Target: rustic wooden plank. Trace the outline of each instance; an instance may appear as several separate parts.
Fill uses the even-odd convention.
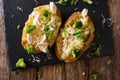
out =
[[[9,72],[9,80],[36,80],[36,73],[37,71],[33,68],[29,69],[31,68],[28,69],[23,71],[17,71],[16,74],[12,71]]]
[[[86,80],[87,78],[87,71],[88,73],[87,67],[85,63],[85,61],[77,61],[73,63],[67,63],[65,66],[66,76],[66,80]]]
[[[64,64],[56,64],[58,65],[46,66],[39,68],[39,73],[40,77],[39,75],[38,80],[64,80],[65,78],[65,73]]]
[[[36,80],[35,76],[36,72],[36,70],[34,69],[29,69],[24,71],[20,71],[15,75],[13,71],[10,70],[8,66],[8,62],[6,58],[7,55],[6,54],[5,40],[4,35],[4,31],[3,27],[4,29],[3,25],[2,20],[3,22],[2,15],[2,2],[0,2],[0,80]]]
[[[87,71],[88,71],[85,63],[83,62],[85,61],[76,61],[78,62],[63,64],[54,65],[50,66],[46,66],[39,68],[39,72],[38,73],[39,75],[38,80],[45,80],[43,79],[48,80],[86,80],[87,78]]]
[[[2,2],[0,2],[0,80],[9,80],[9,73],[8,75],[9,71],[7,64],[6,57],[6,52],[4,38],[3,27],[2,24],[3,26],[2,21],[2,13],[1,15],[2,11],[2,8],[1,10],[2,4]]]
[[[90,64],[88,64],[89,66],[89,75],[90,73],[90,72],[95,71],[97,71],[99,74],[99,76],[97,80],[120,80],[119,76],[120,72],[120,35],[118,34],[120,31],[120,29],[117,28],[120,27],[120,11],[118,10],[120,7],[120,1],[118,0],[107,0],[108,2],[108,4],[110,16],[113,21],[113,27],[112,27],[114,35],[113,37],[114,39],[115,53],[113,57],[106,57],[97,59],[93,59],[87,62]],[[89,80],[94,80],[90,77],[92,76],[89,76]]]

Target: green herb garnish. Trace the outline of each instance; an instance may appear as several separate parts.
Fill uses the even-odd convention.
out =
[[[48,18],[50,14],[50,12],[48,10],[44,9],[43,10],[43,19],[45,22]]]
[[[77,4],[77,0],[71,0],[71,5],[76,5]]]
[[[16,75],[17,71],[13,71],[14,75]]]
[[[50,30],[49,25],[45,25],[44,28],[45,33],[46,31]]]
[[[73,36],[80,37],[82,33],[81,30],[77,30],[77,31],[73,33]]]
[[[33,46],[31,45],[27,47],[27,53],[30,54],[34,54],[35,52],[35,50]]]
[[[100,48],[98,46],[96,50],[93,54],[95,57],[99,57],[100,55]]]
[[[19,25],[17,25],[17,29],[20,30],[21,26]]]
[[[44,32],[45,30],[46,37],[48,41],[51,40],[51,37],[53,33],[53,30],[49,29],[52,27],[48,25],[45,25],[44,28]]]
[[[83,25],[81,21],[75,21],[73,25],[74,28],[80,29]]]
[[[27,29],[27,33],[32,33],[33,31],[36,27],[35,25],[30,25]]]
[[[61,5],[66,5],[68,2],[68,0],[60,0],[57,2]],[[76,5],[78,0],[69,0],[71,5]]]
[[[93,79],[96,80],[99,75],[99,73],[95,71],[92,71],[91,74],[90,74]]]
[[[73,58],[77,58],[80,52],[80,50],[74,49],[72,51]]]
[[[83,2],[85,2],[89,4],[92,4],[94,2],[91,0],[83,0]]]
[[[93,56],[98,57],[100,57],[101,53],[101,51],[102,45],[98,45],[94,43],[93,45],[92,43],[93,48],[94,48],[92,52]]]
[[[67,5],[65,4],[69,1],[67,0],[60,0],[57,2],[61,5]]]
[[[49,15],[49,11],[45,9],[43,9],[43,15],[44,17],[48,17]]]
[[[65,30],[63,30],[62,33],[62,37],[65,38],[68,32]]]
[[[21,58],[17,61],[16,66],[16,67],[25,68],[26,68],[26,63],[24,62],[24,58]]]

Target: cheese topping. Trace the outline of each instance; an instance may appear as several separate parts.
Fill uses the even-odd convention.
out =
[[[39,21],[40,17],[39,13],[37,13],[34,18],[33,22],[33,26],[34,24],[37,28],[38,25],[42,25],[41,24]]]
[[[59,28],[61,24],[61,18],[56,14],[57,8],[54,3],[55,2],[49,2],[51,3],[47,6],[44,6],[46,7],[42,9],[40,8],[35,8],[34,10],[29,17],[30,20],[29,21],[28,28],[30,24],[31,25],[34,25],[35,27],[34,31],[30,32],[32,33],[27,33],[27,35],[26,39],[28,43],[28,45],[31,45],[43,52],[45,53],[49,53],[48,47],[51,47],[53,44],[57,36]]]
[[[50,11],[54,13],[56,13],[57,9],[56,4],[55,6],[54,2],[50,2]]]
[[[33,40],[32,36],[29,34],[27,34],[27,42],[30,44],[32,44]]]
[[[86,39],[90,32],[88,26],[87,28],[88,24],[88,19],[87,14],[88,16],[88,10],[87,9],[83,9],[82,14],[81,12],[82,18],[78,21],[77,22],[75,21],[73,25],[67,25],[69,26],[65,28],[62,34],[63,36],[62,35],[63,39],[63,49],[62,47],[63,54],[61,55],[62,59],[65,59],[71,55],[73,49],[75,51],[80,51],[84,46],[84,39]],[[73,54],[74,56],[78,54]]]
[[[48,25],[52,26],[56,26],[53,24],[55,24],[55,20],[56,20],[54,16],[52,16],[50,22],[49,20]]]
[[[83,9],[81,13],[82,17],[86,17],[88,14],[88,9],[84,8],[86,9]]]
[[[40,50],[45,53],[48,53],[49,52],[48,48],[49,44],[45,42],[42,44],[38,43],[37,45]]]
[[[84,47],[84,45],[82,44],[84,44],[82,39],[79,39],[73,36],[74,31],[75,32],[74,28],[70,27],[67,27],[66,29],[68,33],[67,35],[69,36],[66,36],[63,40],[63,46],[64,44],[63,48],[63,52],[64,58],[66,57],[67,58],[70,54],[72,50],[72,48],[80,49]]]

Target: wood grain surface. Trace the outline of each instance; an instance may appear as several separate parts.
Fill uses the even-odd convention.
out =
[[[93,80],[93,79],[90,75],[90,74],[92,71],[96,71],[100,74],[99,75],[97,80],[120,80],[120,9],[119,11],[120,5],[120,0],[107,0],[109,10],[110,18],[112,19],[113,23],[112,29],[113,31],[113,35],[115,51],[115,55],[111,57],[106,57],[95,59],[89,60],[77,61],[73,63],[62,64],[54,65],[47,66],[39,68],[30,68],[23,71],[18,71],[15,75],[13,71],[10,71],[9,67],[8,66],[6,51],[5,41],[4,34],[4,26],[2,10],[2,4],[1,0],[0,1],[0,80]]]

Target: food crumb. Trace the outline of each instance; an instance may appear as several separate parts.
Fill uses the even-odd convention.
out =
[[[23,11],[23,9],[21,7],[17,6],[17,10],[21,11],[22,13]]]
[[[112,61],[113,60],[109,60],[107,63],[107,65],[110,65]]]
[[[12,19],[15,15],[13,14],[11,15]]]
[[[56,73],[59,73],[60,72],[57,68],[56,71]]]
[[[93,10],[93,14],[94,13],[97,11]]]
[[[120,26],[118,26],[117,28],[119,31],[120,27]]]
[[[32,63],[36,62],[40,63],[38,62],[41,62],[41,59],[32,55],[31,55],[33,59],[32,62]]]
[[[38,4],[38,0],[34,0],[36,4],[37,6]]]
[[[20,30],[21,28],[20,24],[19,26],[18,24],[17,29]]]
[[[108,18],[105,18],[103,14],[101,15],[102,19],[102,23],[103,29],[105,27],[104,24],[107,23],[109,28],[110,27],[111,27],[113,23],[112,19]]]
[[[74,10],[78,10],[78,8],[74,8]]]
[[[82,72],[82,75],[85,76],[85,72]]]

